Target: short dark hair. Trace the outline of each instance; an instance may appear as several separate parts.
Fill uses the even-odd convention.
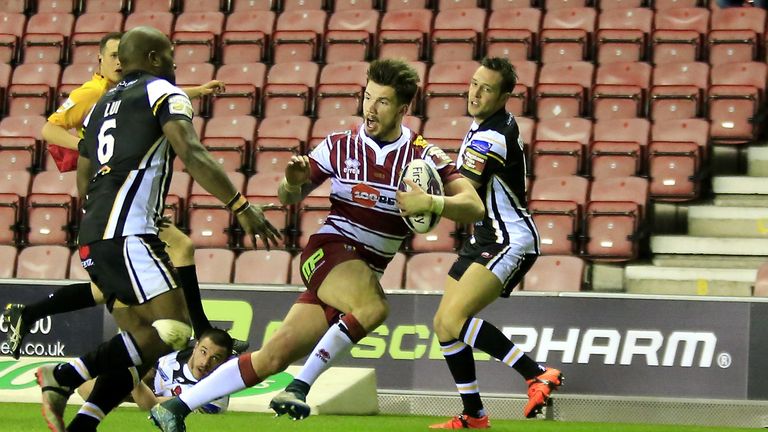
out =
[[[487,57],[482,60],[481,65],[486,68],[500,73],[502,77],[501,88],[502,93],[512,92],[517,82],[517,76],[513,66],[508,59],[501,57]]]
[[[420,80],[418,74],[407,62],[397,59],[386,58],[384,59],[378,59],[371,62],[367,74],[367,79],[381,85],[388,86],[394,88],[398,101],[403,104],[410,104],[414,97],[418,89],[418,84]]]
[[[102,55],[107,43],[111,40],[120,40],[123,34],[122,32],[112,32],[107,34],[100,39],[99,46],[99,51]]]
[[[229,333],[221,329],[212,327],[202,332],[197,339],[199,341],[205,338],[209,339],[215,344],[219,346],[224,347],[228,355],[232,352],[233,346],[233,340]]]

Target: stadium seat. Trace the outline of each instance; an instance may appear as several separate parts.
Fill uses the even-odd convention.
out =
[[[303,210],[330,210],[331,206],[330,198],[332,181],[326,181],[316,187],[301,201],[300,206]]]
[[[0,279],[10,279],[14,277],[16,270],[17,250],[15,246],[7,245],[0,245]]]
[[[554,118],[539,121],[536,130],[536,138],[532,146],[532,167],[533,173],[537,178],[544,177],[558,177],[581,174],[583,167],[584,159],[592,132],[592,121],[581,118]]]
[[[231,243],[229,234],[231,230],[231,211],[215,197],[208,195],[193,195],[189,198],[188,203],[187,226],[189,230],[189,236],[196,248],[224,248],[229,247]]]
[[[272,10],[250,9],[248,10],[235,10],[227,19],[225,30],[222,35],[222,60],[223,64],[254,63],[263,61],[269,52],[271,35],[273,31],[276,18],[275,14]]]
[[[433,31],[431,35],[431,58],[434,63],[449,61],[471,61],[478,57],[482,35],[485,31],[486,15],[485,9],[472,7],[464,9],[449,9],[438,12],[435,18]]]
[[[286,167],[291,158],[296,153],[288,152],[281,150],[276,151],[272,150],[261,150],[254,153],[254,171],[259,174],[271,175],[284,173]]]
[[[207,121],[203,137],[238,137],[248,142],[252,142],[255,135],[257,122],[256,118],[249,116],[224,116],[220,117],[213,117]]]
[[[703,95],[708,85],[709,67],[706,63],[696,62],[688,63],[670,63],[658,65],[654,68],[653,85],[650,91],[649,102],[649,116],[650,120],[678,119],[699,117],[703,108]]]
[[[298,232],[296,244],[296,247],[303,249],[306,245],[310,236],[318,231],[324,224],[329,213],[329,209],[324,209],[310,210],[302,208],[298,214]]]
[[[532,0],[490,0],[489,4],[491,12],[492,11],[507,9],[530,8],[534,6]]]
[[[649,189],[650,196],[659,201],[679,201],[697,197],[700,191],[701,169],[708,153],[707,148],[709,137],[709,123],[703,119],[660,120],[654,123],[651,134],[652,139],[648,153],[649,177],[650,182]]]
[[[324,0],[282,0],[281,4],[283,11],[310,10],[317,10],[324,9],[326,1]]]
[[[599,26],[595,37],[596,41],[596,59],[599,64],[618,62],[635,62],[645,60],[646,56],[645,52],[648,38],[652,28],[654,15],[653,10],[646,8],[623,8],[602,11],[599,16]]]
[[[190,192],[192,180],[188,173],[175,171],[173,174],[171,182],[168,188],[168,193],[166,197],[163,215],[171,217],[175,225],[182,227],[187,223],[184,217],[186,213],[186,205]]]
[[[337,13],[339,11],[356,10],[363,10],[374,9],[378,1],[376,0],[338,0],[334,2],[334,9]]]
[[[226,249],[214,248],[195,249],[195,262],[198,278],[200,283],[212,283],[229,284],[232,280],[232,275],[234,267],[235,255],[233,251]]]
[[[473,121],[471,117],[467,116],[459,116],[455,117],[431,117],[425,122],[422,135],[428,142],[437,146],[443,150],[448,152],[457,153]]]
[[[21,225],[23,222],[23,215],[24,201],[29,193],[30,187],[30,173],[27,171],[3,171],[0,175],[0,244],[11,245],[19,243],[22,238]]]
[[[528,291],[567,292],[577,292],[581,291],[585,269],[585,263],[581,258],[573,256],[565,256],[552,255],[538,257],[531,269],[525,274],[523,282],[523,290]]]
[[[542,63],[567,62],[579,61],[588,59],[592,35],[594,31],[597,17],[595,9],[587,7],[570,7],[561,9],[548,10],[543,19],[542,28],[540,35],[540,59]]]
[[[292,215],[289,208],[284,206],[280,205],[276,197],[248,196],[247,197],[252,204],[261,206],[263,212],[266,220],[270,222],[283,236],[282,240],[278,240],[277,246],[280,248],[288,247],[293,245],[292,236],[292,232],[287,230],[288,222],[287,218]],[[246,236],[244,236],[243,247],[248,248],[252,248],[252,241]],[[263,242],[259,241],[259,248],[263,247]],[[277,190],[275,187],[275,194]]]
[[[593,178],[624,177],[641,174],[650,135],[650,124],[646,119],[638,118],[629,119],[604,119],[596,122],[593,129],[593,139],[589,153],[590,173]]]
[[[417,10],[424,9],[428,7],[428,0],[382,0],[386,11],[413,10]]]
[[[302,281],[300,266],[301,255],[300,253],[293,257],[291,262],[290,283],[291,285],[295,285],[304,286],[303,279]]]
[[[682,8],[686,7],[690,8],[699,6],[701,0],[654,0],[653,3],[654,8],[658,11],[677,8]]]
[[[386,290],[395,290],[402,289],[405,270],[406,257],[403,253],[397,252],[387,266],[379,282],[382,288]]]
[[[378,43],[378,58],[401,58],[412,61],[424,59],[426,55],[426,41],[432,31],[433,11],[428,9],[394,9],[388,8],[381,21]],[[389,1],[388,6],[394,3]]]
[[[758,270],[755,283],[753,295],[756,296],[762,296],[760,297],[768,296],[768,262],[764,262],[766,263],[761,264]]]
[[[422,133],[422,122],[421,118],[416,116],[411,115],[407,115],[403,117],[402,124],[415,133],[420,134]],[[362,117],[360,122],[362,124]]]
[[[651,40],[653,53],[653,63],[658,64],[681,62],[693,62],[702,59],[702,46],[703,36],[708,33],[710,12],[707,8],[677,8],[656,11],[654,30]]]
[[[58,87],[61,68],[58,64],[23,64],[15,67],[12,77],[11,84],[8,90],[8,115],[15,116],[45,115],[51,111],[53,100],[52,94]]]
[[[379,11],[371,9],[353,9],[339,11],[337,2],[336,11],[331,16],[328,23],[328,27],[325,37],[325,43],[324,56],[326,64],[331,64],[344,61],[366,61],[371,59],[378,31]]]
[[[278,5],[276,1],[270,0],[230,0],[231,10],[234,13],[245,11],[254,10],[258,10],[269,11],[274,9]]]
[[[18,13],[4,12],[0,11],[0,63],[16,63],[18,59],[19,43],[23,35],[26,22],[26,17],[22,14]]]
[[[75,17],[69,13],[37,13],[29,18],[23,40],[23,63],[58,63],[65,60],[68,48],[67,43],[74,27]]]
[[[176,85],[180,87],[193,87],[201,85],[213,79],[215,67],[212,63],[193,63],[180,63],[176,65]],[[207,97],[200,97],[192,100],[193,109],[197,115],[206,116],[208,109],[206,105]]]
[[[464,9],[477,7],[479,5],[485,8],[485,2],[478,2],[478,0],[436,0],[438,1],[433,3],[433,7],[436,3],[436,9],[439,11],[454,9]]]
[[[94,65],[98,63],[99,45],[102,37],[111,32],[122,31],[124,19],[122,14],[118,12],[94,12],[92,13],[86,13],[78,17],[76,22],[74,31],[70,43],[71,49],[69,59],[70,63],[86,63]]]
[[[203,145],[209,146],[215,158],[220,158],[219,163],[233,171],[237,170],[238,166],[246,171],[250,169],[251,148],[256,130],[256,118],[251,116],[226,116],[224,117],[213,117],[206,124],[204,135],[201,141]],[[177,158],[174,168],[178,170],[182,169],[182,162]]]
[[[70,234],[74,219],[78,194],[76,184],[76,172],[59,173],[52,171],[45,171],[37,174],[33,180],[31,191],[26,203],[27,209],[26,223],[28,230],[26,242],[32,245],[66,244],[71,241]]]
[[[92,63],[76,63],[68,65],[63,71],[60,84],[56,93],[56,101],[55,106],[58,107],[64,103],[72,91],[91,79],[94,73],[99,73],[98,63],[94,62]]]
[[[603,11],[615,9],[638,8],[648,4],[646,1],[640,0],[598,0],[595,2],[597,9]]]
[[[535,222],[540,238],[540,246],[542,254],[561,254],[570,255],[578,252],[579,239],[578,237],[582,214],[586,206],[589,188],[589,182],[586,178],[577,176],[536,179],[531,188],[531,198],[528,204],[528,209]]]
[[[751,141],[753,136],[753,126],[750,120],[754,117],[764,100],[766,81],[768,74],[768,65],[764,62],[746,62],[742,63],[726,63],[713,66],[710,78],[711,85],[708,92],[708,115],[711,122],[710,137],[715,143],[730,144],[742,144]]]
[[[0,3],[0,12],[17,13],[23,13],[28,11],[34,5],[28,0],[7,0],[4,2]]]
[[[361,114],[362,108],[363,93],[367,83],[367,77],[368,63],[361,61],[341,61],[331,64],[326,64],[321,71],[315,107],[315,112],[318,117],[352,116]]]
[[[334,132],[341,132],[349,130],[356,131],[362,123],[362,118],[357,116],[341,116],[337,117],[319,117],[314,123],[311,130],[309,142],[306,148],[307,152],[311,151],[315,146],[321,142],[330,134]]]
[[[262,250],[246,250],[236,259],[235,266],[234,283],[247,284],[261,284],[286,285],[289,281],[290,266],[292,258],[289,252],[282,250],[274,250],[270,251]]]
[[[320,52],[326,28],[326,10],[293,10],[282,12],[277,19],[275,30],[272,36],[272,59],[275,63],[316,61]]]
[[[517,76],[517,82],[506,105],[507,111],[515,115],[526,115],[530,113],[531,109],[531,98],[535,87],[538,70],[538,66],[535,62],[526,60],[511,61]]]
[[[648,197],[648,180],[637,177],[627,177],[623,178],[612,178],[594,179],[590,189],[590,200],[587,206],[585,218],[585,235],[586,239],[584,247],[585,254],[594,260],[615,261],[624,261],[634,259],[638,252],[638,236],[640,227],[643,223]]]
[[[522,140],[524,144],[524,152],[527,159],[526,162],[527,166],[530,166],[530,157],[531,151],[530,147],[534,140],[534,135],[536,127],[536,122],[532,118],[524,117],[517,117],[516,115],[515,120],[518,125],[519,133]]]
[[[221,0],[196,0],[192,1],[188,0],[183,2],[183,12],[217,12],[222,11],[222,6],[226,7],[226,2],[222,2]]]
[[[0,169],[7,170],[25,170],[37,167],[40,152],[41,130],[46,121],[45,117],[39,116],[6,116],[0,122]]]
[[[708,36],[709,54],[709,61],[711,65],[739,62],[749,62],[755,60],[761,47],[761,40],[765,32],[766,10],[761,8],[739,7],[713,10],[711,17],[711,28]]]
[[[216,78],[226,84],[225,91],[212,96],[211,111],[213,117],[223,116],[259,114],[261,110],[261,95],[266,79],[266,66],[262,63],[247,63],[243,64],[223,64],[216,73]]]
[[[68,277],[69,280],[78,281],[90,281],[90,277],[86,270],[82,266],[82,264],[79,256],[79,252],[80,251],[76,250],[72,252],[69,262]]]
[[[450,252],[431,252],[413,255],[406,263],[405,282],[404,288],[409,289],[425,291],[442,291],[450,268],[456,260],[457,254]]]
[[[61,280],[67,278],[67,272],[69,265],[70,251],[66,246],[50,245],[40,246],[32,246],[22,249],[18,254],[16,273],[16,278],[23,279],[48,279]]]
[[[457,224],[452,220],[445,218],[441,218],[436,227],[426,234],[415,234],[411,240],[411,250],[416,253],[429,252],[452,252],[456,250],[457,244]]]
[[[174,10],[177,0],[131,0],[131,5],[133,13],[154,12],[169,12]],[[127,26],[126,26],[126,28],[132,28]],[[171,34],[169,32],[165,34]]]
[[[541,16],[541,10],[534,8],[515,8],[509,9],[494,10],[489,17],[485,40],[486,55],[490,57],[505,57],[511,61],[532,60],[538,46],[538,35],[540,30]]]
[[[592,114],[595,119],[611,119],[645,117],[645,94],[651,81],[652,67],[646,62],[615,62],[601,65],[597,70],[595,82],[592,92]]]
[[[424,106],[424,117],[447,117],[467,115],[467,98],[470,81],[480,64],[475,61],[449,61],[433,64],[429,71],[425,89]]]
[[[540,119],[578,117],[584,114],[593,80],[594,66],[588,62],[561,62],[557,63],[547,63],[541,67],[537,86],[535,91],[536,117]]]
[[[312,120],[308,117],[304,116],[277,116],[264,118],[259,126],[257,134],[257,138],[254,144],[254,151],[277,151],[298,153],[303,151],[308,140],[312,124]]]
[[[133,12],[126,17],[124,28],[129,29],[140,26],[150,26],[155,28],[167,35],[171,34],[175,17],[172,13],[166,10],[149,10],[137,8],[137,0],[132,0],[134,8]],[[151,5],[154,0],[144,0]],[[156,2],[156,4],[162,4],[162,2]],[[168,0],[169,2],[174,0]]]
[[[178,15],[171,38],[174,48],[174,58],[177,64],[182,63],[201,63],[211,61],[218,57],[217,50],[219,39],[224,27],[225,15],[221,12],[185,12]]]
[[[82,3],[81,12],[90,13],[101,13],[124,12],[126,8],[125,0],[83,0]]]
[[[293,62],[289,63],[279,63],[272,66],[269,71],[267,78],[267,83],[264,89],[263,112],[265,117],[291,115],[303,115],[312,113],[314,96],[319,74],[319,64],[312,62]]]

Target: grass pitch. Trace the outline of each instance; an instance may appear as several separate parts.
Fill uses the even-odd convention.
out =
[[[348,432],[358,431],[371,432],[407,432],[412,431],[427,432],[427,425],[447,419],[434,417],[381,415],[377,416],[314,416],[299,422],[291,421],[287,417],[275,418],[268,414],[232,412],[222,415],[206,415],[194,414],[189,417],[187,423],[187,430],[191,432],[243,432],[247,431],[268,432],[318,431],[323,432],[343,431]],[[527,432],[729,432],[746,431],[755,429],[664,425],[650,425],[556,422],[535,420],[525,421],[492,419],[492,431]],[[0,432],[27,432],[48,430],[40,414],[40,406],[35,404],[4,403],[0,405]],[[123,432],[158,431],[147,419],[147,414],[136,409],[128,408],[120,408],[108,416],[99,430],[105,432]],[[72,417],[76,411],[76,406],[69,405],[67,412],[68,419]]]

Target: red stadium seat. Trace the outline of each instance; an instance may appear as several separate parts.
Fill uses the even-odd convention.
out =
[[[14,277],[16,269],[17,251],[16,246],[6,245],[0,245],[0,278],[5,279],[10,279]]]
[[[303,151],[308,140],[311,128],[312,121],[309,117],[301,116],[278,116],[264,118],[258,128],[257,138],[254,144],[254,150],[258,152],[268,150],[299,153]]]
[[[656,121],[652,129],[652,141],[649,147],[648,158],[650,186],[649,193],[655,200],[678,201],[697,197],[700,191],[701,173],[701,168],[706,157],[709,138],[709,123],[703,119],[683,119],[677,120]]]
[[[261,95],[266,79],[266,66],[262,63],[247,63],[243,64],[223,64],[216,73],[216,79],[226,83],[226,88],[224,92],[212,96],[212,116],[253,115],[261,112]]]
[[[672,63],[657,65],[654,70],[653,83],[649,98],[649,116],[651,120],[693,118],[700,116],[703,106],[703,96],[708,84],[709,68],[708,64],[697,62],[689,63]]]
[[[271,175],[284,173],[286,167],[294,153],[283,151],[266,150],[255,152],[253,166],[256,173],[264,175]]]
[[[402,124],[415,133],[421,134],[422,128],[422,122],[421,118],[416,116],[410,115],[406,115],[403,119]],[[362,117],[360,122],[362,124]]]
[[[539,79],[535,94],[536,104],[536,116],[540,119],[578,117],[582,115],[585,110],[586,102],[589,98],[589,91],[591,87],[595,67],[589,62],[561,62],[559,63],[549,63],[542,66],[540,70]]]
[[[18,59],[19,43],[23,35],[26,22],[26,17],[22,14],[18,13],[4,12],[0,11],[0,63],[15,63]]]
[[[178,0],[131,0],[131,5],[133,13],[154,12],[168,12],[173,11]],[[132,28],[127,26],[126,26],[126,28]],[[165,34],[171,34],[169,32]]]
[[[385,10],[388,11],[411,10],[416,10],[428,8],[427,7],[428,0],[384,0]]]
[[[473,7],[464,9],[452,9],[442,10],[435,16],[434,27],[431,37],[431,58],[434,63],[449,61],[471,61],[478,57],[481,39],[485,31],[486,13],[485,9]]]
[[[643,221],[648,198],[648,180],[637,177],[627,177],[623,178],[615,178],[595,179],[590,190],[590,200],[587,206],[585,220],[586,234],[586,240],[584,248],[586,255],[594,259],[611,261],[612,260],[624,261],[634,259],[638,252],[638,231]]]
[[[217,57],[218,41],[224,27],[225,15],[221,12],[186,12],[178,15],[171,40],[174,45],[174,58],[177,63],[201,63],[210,61]]]
[[[595,119],[607,119],[645,117],[645,95],[651,80],[652,68],[648,63],[640,62],[616,62],[601,65],[597,71],[595,82],[592,92],[592,114]]]
[[[701,2],[698,0],[654,0],[653,4],[654,8],[658,11],[677,8],[682,8],[686,7],[689,8],[698,6]]]
[[[326,27],[326,12],[322,10],[294,10],[282,12],[278,17],[275,30],[272,36],[272,59],[275,63],[317,61]]]
[[[530,147],[534,140],[534,135],[536,127],[536,123],[533,119],[525,117],[515,117],[515,120],[518,125],[520,137],[524,144],[524,152],[526,156],[527,160],[527,165],[530,166]]]
[[[79,252],[80,251],[76,250],[72,252],[69,262],[68,279],[75,281],[90,281],[90,277],[86,270],[82,266],[82,264],[79,256]]]
[[[124,0],[83,0],[81,11],[87,13],[104,13],[121,12],[125,11],[125,4]]]
[[[215,248],[195,249],[195,263],[199,282],[204,283],[213,283],[228,284],[232,281],[232,277],[234,266],[235,256],[233,251],[227,249]]]
[[[70,63],[89,63],[94,64],[98,63],[99,44],[102,37],[111,32],[122,31],[124,19],[122,14],[118,12],[93,12],[80,15],[77,19],[71,41],[71,48]]]
[[[653,62],[659,64],[678,62],[693,62],[702,58],[702,44],[703,36],[707,34],[709,29],[709,19],[710,13],[708,9],[694,7],[692,8],[677,8],[657,11],[655,18],[655,29],[652,36]]]
[[[455,261],[457,257],[456,253],[448,252],[432,252],[413,255],[406,263],[405,282],[404,288],[425,291],[443,291],[448,271]]]
[[[581,118],[566,118],[560,119],[556,118],[539,121],[536,131],[536,138],[532,147],[532,162],[533,174],[537,177],[557,177],[573,175],[577,175],[582,172],[584,157],[590,140],[592,128],[592,121]]]
[[[176,84],[180,87],[192,87],[201,85],[213,79],[215,67],[210,63],[181,63],[176,65]],[[205,98],[196,98],[191,101],[195,112],[199,115],[203,115],[207,114],[204,102]]]
[[[594,126],[593,133],[593,139],[590,149],[590,173],[593,178],[624,177],[637,175],[641,172],[650,134],[650,124],[646,119],[636,118],[628,119],[606,119],[597,121]]]
[[[231,0],[231,8],[232,12],[239,12],[253,10],[261,10],[266,11],[273,10],[278,4],[272,0]]]
[[[529,211],[533,218],[539,233],[541,250],[543,254],[564,254],[569,255],[578,252],[578,235],[581,217],[587,202],[589,187],[589,182],[586,178],[577,176],[538,178],[533,184],[531,190],[531,197],[528,207]]]
[[[424,123],[423,136],[428,142],[436,145],[445,151],[452,152],[458,152],[463,140],[466,135],[473,120],[468,116],[458,116],[456,117],[431,117]]]
[[[715,65],[726,63],[743,62],[749,62],[757,59],[757,55],[760,49],[760,39],[764,36],[766,19],[766,10],[760,8],[742,7],[740,8],[729,8],[713,10],[711,17],[711,27],[708,38],[710,64]]]
[[[710,137],[714,142],[726,144],[742,144],[751,141],[753,136],[753,126],[750,119],[754,117],[764,100],[766,82],[768,75],[768,65],[764,62],[747,62],[743,63],[726,63],[713,66],[710,79],[711,85],[708,92],[708,114],[711,121]]]
[[[490,10],[494,11],[499,10],[505,9],[532,8],[533,4],[532,0],[490,0]]]
[[[300,264],[301,255],[300,253],[293,257],[291,264],[290,284],[294,285],[305,286],[301,277],[301,273]]]
[[[155,28],[167,35],[170,35],[173,29],[174,16],[171,12],[160,10],[146,10],[142,11],[136,8],[136,0],[132,0],[134,5],[134,11],[126,17],[124,28],[129,29],[140,26],[150,26]],[[155,0],[145,0],[151,2]],[[157,4],[161,4],[163,2],[157,2]]]
[[[57,106],[61,106],[72,91],[91,79],[94,73],[98,73],[99,71],[98,63],[75,63],[67,66],[63,71],[60,84],[58,88],[57,97]]]
[[[46,246],[33,246],[24,248],[18,254],[16,273],[16,278],[23,279],[66,279],[70,256],[70,251],[66,246],[48,245]]]
[[[366,10],[375,8],[375,0],[338,0],[334,2],[334,9],[337,13],[339,11],[356,10]]]
[[[515,115],[526,115],[530,113],[531,107],[531,96],[535,87],[538,70],[537,64],[532,61],[522,60],[511,62],[516,73],[517,77],[517,81],[506,106],[507,111]]]
[[[53,99],[52,94],[58,86],[61,67],[57,64],[25,64],[16,66],[13,73],[11,84],[8,90],[8,115],[43,115],[51,111]]]
[[[302,115],[311,113],[313,108],[312,104],[319,74],[319,67],[317,63],[311,62],[293,62],[289,63],[279,63],[272,66],[269,71],[264,92],[264,116]]]
[[[411,249],[415,252],[419,253],[424,252],[452,252],[456,250],[457,240],[456,236],[457,226],[455,222],[446,218],[441,218],[437,226],[427,234],[415,234],[411,242]]]
[[[597,62],[601,64],[615,62],[633,62],[645,60],[645,49],[648,37],[652,29],[654,12],[649,8],[628,8],[626,9],[612,9],[601,12],[599,18],[599,26],[595,37],[597,50]]]
[[[323,117],[352,116],[361,114],[362,108],[363,93],[367,82],[368,63],[361,61],[342,61],[331,64],[326,64],[322,70],[317,90],[317,98],[315,110],[317,117]]]
[[[553,255],[551,256],[539,256],[536,261],[529,271],[525,274],[523,282],[523,290],[528,291],[567,292],[580,292],[584,278],[585,264],[581,258],[573,256],[561,256]]]
[[[17,244],[21,238],[21,225],[23,214],[24,201],[29,193],[30,187],[30,173],[27,171],[4,171],[0,178],[0,244]]]
[[[316,187],[311,191],[309,195],[303,199],[300,205],[303,210],[330,210],[331,206],[330,198],[331,190],[331,182],[327,181]]]
[[[207,122],[203,137],[201,141],[204,145],[213,147],[214,155],[222,158],[220,162],[229,168],[234,168],[238,165],[244,168],[249,168],[248,163],[251,151],[251,147],[255,134],[257,120],[251,116],[229,116],[227,117],[213,117]],[[176,170],[181,169],[181,162],[177,160]]]
[[[289,252],[281,250],[274,250],[270,251],[262,250],[247,250],[240,255],[237,259],[235,265],[234,283],[247,284],[263,284],[286,285],[289,281],[290,266],[292,258]]]
[[[58,63],[66,59],[67,42],[73,30],[75,17],[68,13],[37,13],[28,19],[23,45],[23,63]]]
[[[186,222],[184,217],[186,214],[186,205],[191,187],[192,179],[187,173],[176,171],[173,175],[165,202],[163,215],[171,217],[172,221],[178,226],[185,226]]]
[[[470,81],[475,72],[480,65],[475,61],[447,61],[449,62],[435,63],[430,69],[425,90],[424,113],[426,117],[459,116],[467,115],[467,97]]]
[[[341,132],[349,130],[356,130],[362,123],[362,118],[357,116],[340,116],[338,117],[322,117],[317,119],[314,123],[311,130],[309,142],[306,149],[308,152],[312,149],[329,135],[334,132]]]
[[[303,249],[306,245],[310,236],[318,231],[324,224],[330,210],[325,209],[311,210],[305,209],[301,209],[298,214],[298,219],[299,223],[298,227],[299,231],[297,239],[296,247]]]
[[[276,18],[274,12],[270,10],[250,9],[234,12],[228,17],[225,30],[222,36],[222,60],[224,64],[239,63],[253,63],[263,61],[269,50],[271,35],[273,31]]]
[[[0,3],[0,12],[17,13],[23,13],[28,11],[32,8],[33,4],[28,0],[7,0],[4,2]]]
[[[25,170],[36,167],[40,150],[41,130],[46,121],[45,117],[39,116],[9,116],[4,118],[0,122],[0,169],[7,170]]]
[[[324,55],[326,64],[344,61],[365,61],[371,58],[375,43],[380,16],[378,11],[371,9],[354,9],[339,11],[337,3],[336,12],[331,15],[325,37],[325,44]]]
[[[388,290],[393,290],[402,289],[406,262],[406,257],[403,253],[397,252],[393,258],[387,266],[379,282],[383,289]]]
[[[189,236],[196,248],[202,247],[211,248],[225,248],[229,246],[231,242],[229,236],[231,229],[232,218],[230,210],[215,197],[208,195],[191,195],[188,202],[188,207],[187,224],[189,231]]]
[[[75,214],[76,200],[78,196],[76,184],[76,172],[61,173],[50,171],[45,171],[37,174],[33,180],[31,192],[27,199],[27,224],[29,228],[27,242],[34,245],[43,244],[66,244],[70,239],[70,229]]]
[[[309,10],[317,10],[324,9],[325,0],[282,0],[281,5],[284,11]]]
[[[217,12],[222,11],[222,5],[227,2],[223,2],[220,0],[196,0],[194,1],[184,1],[184,6],[183,8],[184,12]]]
[[[761,264],[757,273],[753,296],[768,296],[768,262]]]
[[[221,117],[214,117],[208,120],[203,137],[239,137],[246,141],[250,142],[254,139],[257,121],[253,116],[225,116]]]
[[[550,10],[545,14],[540,35],[541,53],[541,62],[545,63],[578,61],[587,59],[592,35],[595,29],[596,17],[596,9],[581,7]]]
[[[533,55],[538,44],[538,35],[540,30],[541,16],[541,10],[533,8],[498,9],[493,11],[489,18],[487,31],[485,37],[486,55],[492,57],[505,57],[513,61],[533,59]]]
[[[36,11],[39,13],[73,13],[75,8],[76,3],[79,4],[79,1],[76,2],[72,0],[37,0],[37,6]]]
[[[436,4],[438,12],[439,11],[454,9],[464,9],[477,7],[479,5],[484,7],[484,2],[479,2],[476,0],[437,0]]]
[[[428,9],[388,9],[381,21],[378,43],[378,58],[401,58],[414,61],[425,58],[426,52],[426,41],[432,30],[433,12]]]

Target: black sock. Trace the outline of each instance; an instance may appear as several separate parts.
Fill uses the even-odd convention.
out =
[[[463,404],[463,414],[477,418],[482,417],[483,406],[477,383],[475,366],[472,347],[454,339],[447,342],[440,342],[441,350],[456,384]]]
[[[294,379],[286,388],[285,390],[291,392],[300,394],[306,396],[308,393],[311,387],[308,383],[298,379]]]
[[[210,329],[212,326],[206,316],[202,304],[199,285],[196,273],[196,265],[190,265],[176,268],[186,300],[191,323],[196,337],[198,337],[206,330]]]
[[[465,343],[481,350],[491,355],[506,364],[511,366],[523,376],[526,380],[531,379],[541,374],[545,369],[535,362],[512,343],[503,333],[490,323],[481,319],[470,317],[464,324],[460,333],[460,339]],[[470,336],[467,337],[468,332]]]
[[[97,378],[92,391],[84,405],[66,429],[71,432],[90,431],[95,431],[97,426],[103,417],[122,402],[134,387],[134,379],[136,378],[130,370],[126,369],[120,369],[101,375]]]
[[[175,414],[185,417],[191,413],[191,409],[177,396],[162,403],[162,406],[170,411]]]
[[[96,306],[91,290],[90,283],[78,283],[60,287],[51,294],[42,300],[25,306],[22,315],[23,320],[30,325],[36,321],[50,315],[54,315],[86,308]]]
[[[124,369],[141,364],[141,353],[132,336],[126,332],[121,332],[108,341],[103,343],[93,351],[75,361],[82,363],[90,377],[95,377],[109,372],[116,369]],[[82,384],[85,380],[77,371],[72,364],[66,363],[58,366],[53,373],[59,384],[74,388]]]

